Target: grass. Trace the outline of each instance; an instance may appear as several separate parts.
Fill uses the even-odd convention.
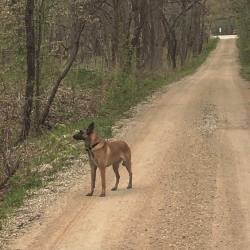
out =
[[[20,175],[16,175],[10,178],[9,183],[9,185],[11,188],[8,194],[0,205],[0,219],[6,217],[6,215],[10,213],[14,208],[18,208],[22,205],[24,200],[27,195],[27,191],[31,189],[37,189],[43,186],[42,180],[39,175],[33,174],[25,178],[21,178],[24,176]],[[0,230],[1,228],[1,220],[0,222]]]
[[[133,75],[121,74],[111,75],[108,80],[112,84],[107,92],[106,100],[96,116],[86,118],[81,121],[73,123],[58,125],[52,132],[48,132],[39,138],[32,138],[27,143],[30,151],[32,151],[32,157],[25,162],[26,167],[18,172],[15,176],[10,179],[9,186],[10,190],[4,200],[0,204],[0,219],[4,218],[14,210],[22,205],[30,190],[41,188],[47,184],[42,181],[42,177],[37,168],[43,164],[49,164],[54,167],[44,174],[52,177],[57,171],[62,171],[68,167],[73,159],[77,159],[82,151],[82,147],[75,143],[72,138],[73,131],[86,126],[92,121],[96,122],[98,131],[103,137],[108,138],[112,136],[112,125],[122,117],[131,108],[152,94],[161,87],[173,82],[179,80],[185,76],[192,74],[206,59],[211,51],[216,48],[218,40],[214,39],[209,42],[200,55],[189,60],[183,68],[170,73],[164,76],[155,74],[148,75],[141,79]],[[95,87],[101,84],[102,80],[100,73],[85,70],[81,70],[77,73],[71,72],[67,79],[67,82],[75,81],[80,88],[83,80],[88,82],[89,86]]]
[[[249,81],[250,81],[250,63],[241,62],[241,73],[243,77],[244,78]]]
[[[250,53],[250,49],[249,44],[247,47],[243,42],[243,45],[240,37],[237,42],[237,45],[239,49],[240,53],[241,71],[241,73],[242,77],[249,81],[250,81],[250,57],[249,59]]]

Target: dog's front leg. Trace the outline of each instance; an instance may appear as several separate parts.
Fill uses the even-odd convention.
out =
[[[104,197],[106,193],[106,179],[105,172],[106,168],[104,167],[100,167],[99,170],[100,168],[101,179],[102,187],[102,191],[100,195],[100,197]]]
[[[91,164],[91,189],[90,193],[87,194],[87,196],[92,196],[94,192],[96,179],[96,173],[97,167],[93,164]]]

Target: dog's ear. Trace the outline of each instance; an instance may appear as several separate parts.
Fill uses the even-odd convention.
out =
[[[94,131],[95,127],[95,125],[93,121],[88,127],[87,130],[87,134],[89,135]]]

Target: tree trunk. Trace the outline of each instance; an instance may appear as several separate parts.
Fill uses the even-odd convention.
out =
[[[119,0],[113,0],[113,17],[114,21],[113,22],[112,39],[112,66],[114,67],[117,65],[118,61],[119,42]]]
[[[36,60],[36,72],[35,91],[35,124],[36,132],[39,132],[40,124],[40,109],[41,103],[40,88],[40,84],[41,64],[41,60],[40,56],[41,52],[42,36],[43,23],[44,19],[44,0],[42,0],[39,10],[38,17],[38,22],[37,41]]]
[[[182,12],[184,12],[183,16],[182,17],[180,31],[181,29],[181,43],[180,52],[181,66],[184,66],[185,63],[187,58],[188,44],[187,40],[188,35],[187,18],[187,12],[186,14],[185,10],[187,7],[187,2],[188,1],[184,0],[182,2]]]
[[[25,19],[26,33],[26,37],[27,59],[27,79],[25,91],[25,97],[23,111],[23,115],[22,128],[20,136],[21,141],[26,139],[29,134],[31,126],[31,117],[33,101],[33,97],[35,78],[35,38],[34,23],[33,19],[34,13],[34,0],[27,0],[26,3]]]
[[[201,9],[201,30],[200,35],[199,46],[198,50],[199,54],[202,52],[203,48],[204,41],[205,31],[205,9],[206,1],[204,1],[202,6]]]
[[[177,65],[177,41],[175,35],[172,36],[174,37],[172,37],[169,45],[170,51],[171,61],[173,69],[176,69]]]
[[[194,17],[193,21],[195,22],[193,23],[194,29],[194,39],[193,54],[195,55],[199,54],[200,35],[201,34],[200,13],[200,6],[197,4],[195,4],[194,9],[194,14],[193,12]]]
[[[150,51],[150,70],[152,70],[154,66],[155,56],[155,44],[156,40],[155,37],[155,33],[154,16],[154,8],[152,0],[150,3],[149,17],[150,15],[150,47],[149,45]]]

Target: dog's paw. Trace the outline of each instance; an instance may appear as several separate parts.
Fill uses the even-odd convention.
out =
[[[100,197],[105,197],[105,193],[104,195],[103,193],[98,196]]]
[[[126,188],[128,189],[132,189],[132,185],[130,185]]]
[[[88,197],[93,196],[93,194],[91,191],[90,193],[86,194],[86,196],[90,196]]]
[[[117,191],[117,188],[115,187],[110,190],[112,191]]]

